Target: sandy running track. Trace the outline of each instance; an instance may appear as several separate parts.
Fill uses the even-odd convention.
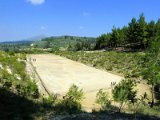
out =
[[[33,66],[35,67],[37,72],[43,81],[43,82],[47,88],[47,90],[51,93],[63,95],[67,92],[70,86],[74,84],[78,86],[80,88],[82,88],[85,94],[85,98],[82,104],[84,108],[89,110],[90,109],[96,108],[95,103],[95,99],[97,91],[102,88],[107,89],[111,88],[111,82],[114,82],[119,83],[122,78],[122,77],[113,74],[100,70],[85,65],[56,55],[48,54],[41,54],[39,55],[30,55],[29,57],[33,59],[36,59],[36,63],[32,61]]]

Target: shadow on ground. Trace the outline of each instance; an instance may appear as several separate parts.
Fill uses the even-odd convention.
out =
[[[33,114],[37,113],[38,108],[39,110],[39,105],[34,103],[34,102],[23,97],[21,97],[3,88],[0,88],[0,120],[28,120],[33,119]]]
[[[61,116],[62,115],[52,117],[52,118],[49,119],[52,120],[160,120],[160,118],[158,117],[145,115],[139,114],[136,116],[136,119],[134,114],[118,113],[104,112],[102,113],[84,113],[75,115],[71,115]]]
[[[50,108],[43,108],[41,103],[36,103],[23,97],[21,97],[3,88],[0,88],[0,120],[28,120],[37,119],[39,120],[39,117],[34,117],[37,116],[44,116],[41,118],[46,118],[44,117],[49,111],[53,111],[53,109],[49,107]],[[133,114],[121,113],[121,114],[113,112],[114,113],[108,112],[100,112],[102,113],[96,112],[98,113],[90,113],[92,114],[87,113],[83,113],[71,115],[56,115],[51,117],[50,120],[121,120],[135,120],[135,115]],[[146,115],[138,114],[136,118],[138,120],[160,120],[160,118],[159,117],[151,116]],[[56,112],[56,109],[55,110]]]

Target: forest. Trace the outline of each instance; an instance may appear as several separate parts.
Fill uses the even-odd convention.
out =
[[[97,40],[96,44],[95,49],[110,49],[108,48],[119,49],[117,48],[121,49],[125,48],[131,50],[132,48],[133,52],[135,50],[144,50],[148,48],[151,44],[151,43],[159,40],[160,36],[160,19],[156,20],[158,21],[151,20],[150,22],[146,22],[144,14],[140,14],[138,21],[136,18],[132,18],[132,19],[128,24],[122,28],[117,28],[114,26],[111,33],[103,34],[97,38]]]

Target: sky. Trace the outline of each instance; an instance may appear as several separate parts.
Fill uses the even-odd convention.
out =
[[[96,37],[104,33],[110,32],[113,26],[118,27],[122,27],[128,24],[129,21],[134,17],[138,18],[141,13],[145,13],[144,14],[148,23],[151,19],[157,21],[160,16],[160,0],[0,0],[0,41],[10,41],[21,40],[30,38],[38,36],[57,36],[66,35],[81,36],[85,36]]]

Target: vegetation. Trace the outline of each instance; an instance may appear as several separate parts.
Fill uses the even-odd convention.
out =
[[[157,42],[152,43],[152,45],[151,47],[148,51],[145,58],[144,63],[145,69],[144,67],[143,73],[142,73],[144,77],[152,87],[152,98],[151,107],[153,107],[155,98],[155,94],[158,101],[159,99],[160,101],[160,96],[159,98],[160,92],[160,67],[159,68],[160,62],[160,43],[159,41]]]
[[[7,52],[9,51],[13,51],[17,53],[21,51],[22,50],[26,49],[30,47],[30,44],[34,41],[19,41],[15,42],[4,42],[0,43],[0,50]]]
[[[138,20],[136,18],[132,18],[132,20],[127,24],[129,25],[122,27],[124,28],[119,28],[113,27],[111,33],[103,34],[97,38],[96,46],[95,49],[115,49],[131,51],[140,50],[140,49],[143,50],[147,48],[148,48],[149,45],[156,39],[160,37],[159,35],[160,27],[160,18],[157,22],[153,21],[153,20],[148,23],[146,22],[145,17],[143,14],[141,14]]]
[[[33,44],[34,46],[32,47],[37,48],[42,48],[46,49],[47,48],[51,48],[55,50],[60,49],[65,50],[63,49],[68,50],[66,49],[71,50],[89,50],[94,48],[95,44],[95,38],[88,37],[84,37],[68,36],[61,36],[59,37],[53,37],[45,38],[40,41],[34,42]]]
[[[76,61],[81,62],[88,65],[101,69],[108,70],[106,71],[111,71],[115,73],[118,73],[123,75],[132,77],[139,78],[141,77],[141,67],[142,61],[145,55],[144,53],[139,52],[135,53],[131,53],[115,52],[114,51],[108,52],[85,52],[81,51],[77,52],[67,51],[58,51],[53,53],[56,54],[64,56],[68,58]]]
[[[81,103],[80,103],[84,97],[84,95],[83,90],[78,88],[76,85],[72,85],[69,89],[69,90],[63,98],[63,100],[58,104],[56,108],[57,108],[59,114],[60,113],[66,113],[64,114],[68,113],[71,114],[75,113],[79,113],[82,112],[81,109]]]
[[[97,94],[96,97],[96,103],[101,105],[101,109],[107,111],[105,110],[110,110],[112,108],[111,101],[110,96],[109,98],[109,93],[104,91],[103,89],[100,89]]]
[[[0,52],[0,115],[0,119],[42,119],[47,118],[51,115],[60,114],[66,114],[81,113],[81,101],[84,96],[83,90],[78,88],[76,85],[71,86],[69,90],[61,100],[55,95],[47,97],[43,97],[39,92],[35,81],[26,72],[26,53],[45,53],[52,52],[58,55],[64,56],[68,58],[97,68],[102,69],[119,74],[125,77],[120,83],[112,88],[112,93],[110,96],[108,92],[101,89],[96,96],[96,103],[100,104],[102,108],[102,111],[108,111],[108,112],[116,110],[120,113],[124,110],[125,111],[134,113],[136,118],[137,114],[155,116],[159,117],[160,106],[160,20],[147,23],[143,14],[141,14],[138,20],[134,18],[130,21],[128,25],[121,28],[113,27],[112,31],[111,33],[103,34],[99,37],[97,39],[93,38],[82,37],[66,36],[45,38],[41,41],[34,42],[32,47],[31,43],[15,44],[7,43],[0,44],[0,49],[7,52]],[[144,80],[151,86],[152,100],[150,101],[146,93],[138,98],[137,93],[134,89],[137,83]],[[91,51],[89,50],[100,50],[104,49],[108,51],[104,51]],[[109,51],[110,50],[116,50],[114,51]]]
[[[5,52],[0,52],[0,107],[0,119],[46,119],[51,116],[49,115],[60,114],[69,114],[74,113],[81,112],[81,106],[80,101],[82,100],[83,96],[83,91],[81,90],[76,86],[75,85],[71,86],[71,87],[63,100],[59,98],[55,95],[47,97],[43,97],[39,92],[38,88],[36,84],[36,81],[29,76],[26,71],[26,55],[24,54],[16,54],[12,52],[7,53]]]
[[[131,109],[128,109],[132,111],[135,113],[135,117],[139,114],[147,114],[159,116],[159,93],[160,95],[159,87],[160,89],[159,82],[159,51],[159,47],[160,45],[158,39],[157,42],[153,42],[150,48],[145,52],[133,52],[135,53],[117,52],[113,51],[109,52],[103,52],[99,51],[89,52],[80,51],[76,52],[70,51],[58,51],[53,53],[63,56],[64,56],[70,59],[81,62],[85,64],[109,71],[123,75],[127,78],[121,82],[116,86],[113,89],[111,98],[108,97],[108,93],[102,90],[100,90],[97,94],[97,98],[96,102],[101,105],[102,109],[106,111],[115,110],[117,106],[117,112],[121,112],[124,106],[126,110],[127,105]],[[145,79],[148,83],[148,84],[152,86],[152,98],[151,102],[148,98],[146,93],[142,96],[138,97],[136,92],[134,89],[137,82],[137,85],[140,81],[144,81]],[[119,104],[115,106],[112,105],[112,101],[113,101]],[[151,111],[147,111],[148,108]],[[154,108],[149,108],[152,107]]]
[[[126,103],[130,101],[132,103],[134,103],[136,98],[136,92],[137,91],[133,90],[135,86],[135,81],[134,81],[130,79],[127,79],[123,80],[117,85],[115,87],[112,91],[114,101],[118,102],[120,103],[118,108],[118,112],[121,112],[122,109]]]

